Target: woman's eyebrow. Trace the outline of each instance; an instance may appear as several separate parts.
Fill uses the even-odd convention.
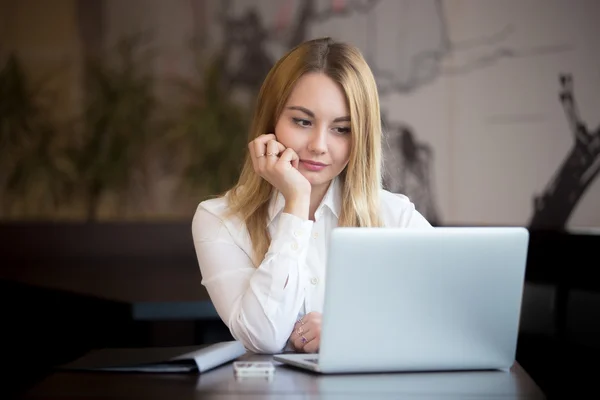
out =
[[[289,106],[287,109],[300,111],[312,118],[315,118],[315,114],[310,110],[304,107],[300,106]],[[341,122],[349,122],[350,120],[350,116],[342,116],[344,117],[339,117],[334,119],[333,121],[334,123]]]
[[[335,118],[333,122],[349,122],[350,120],[350,116],[346,116],[342,117]]]
[[[315,118],[315,114],[313,112],[306,108],[301,106],[288,106],[290,107],[286,107],[291,110],[295,110],[300,111],[308,115],[309,117],[314,118]]]

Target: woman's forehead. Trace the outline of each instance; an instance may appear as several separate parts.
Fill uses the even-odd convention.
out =
[[[326,75],[321,73],[308,73],[301,77],[294,87],[286,103],[286,108],[293,107],[302,107],[314,113],[315,117],[336,119],[335,118],[348,116],[349,112],[345,93],[339,84]]]

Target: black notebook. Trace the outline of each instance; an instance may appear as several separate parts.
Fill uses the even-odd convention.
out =
[[[58,366],[58,370],[100,371],[129,372],[173,373],[204,372],[221,365],[234,360],[244,354],[246,350],[240,341],[229,341],[212,344],[196,346],[164,347],[134,348],[109,348],[94,350],[74,361]]]

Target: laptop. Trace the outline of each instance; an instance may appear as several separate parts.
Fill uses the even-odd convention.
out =
[[[320,347],[319,354],[287,353],[274,355],[275,361],[321,373],[352,373],[418,371],[486,370],[508,370],[515,360],[529,238],[528,229],[521,227],[440,227],[432,229],[383,228],[345,228],[335,228],[331,233],[325,277],[325,293]]]

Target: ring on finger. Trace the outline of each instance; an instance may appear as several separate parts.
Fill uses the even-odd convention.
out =
[[[266,155],[264,154],[258,154],[256,157],[258,158],[263,157]]]
[[[305,344],[309,341],[302,335],[301,336],[301,341],[304,345]]]
[[[270,156],[275,156],[279,155],[277,153],[269,152],[265,155]]]

